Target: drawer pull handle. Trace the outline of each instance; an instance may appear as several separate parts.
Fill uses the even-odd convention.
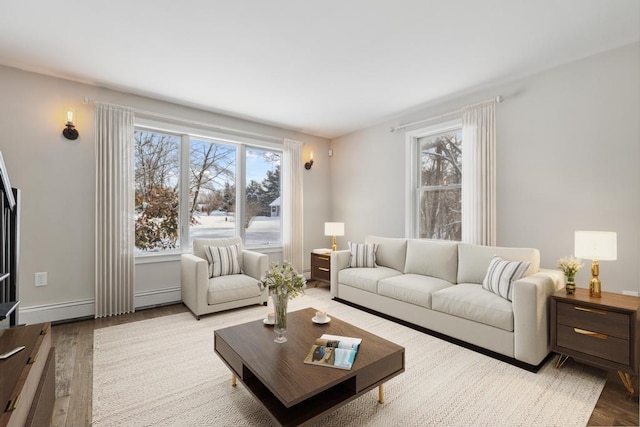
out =
[[[318,270],[326,272],[329,272],[329,269],[328,268],[318,267]]]
[[[9,412],[13,411],[17,408],[18,402],[20,398],[20,394],[19,394],[15,397],[16,398],[11,400],[7,403],[7,407],[5,408],[5,412]]]
[[[318,257],[319,260],[330,261],[330,257]]]
[[[585,335],[604,340],[605,340],[609,337],[607,335],[585,330],[578,328],[574,328],[574,332],[578,333],[579,334]]]
[[[584,307],[577,306],[573,307],[577,310],[587,312],[603,315],[606,315],[607,313],[606,311],[602,310],[588,308]]]

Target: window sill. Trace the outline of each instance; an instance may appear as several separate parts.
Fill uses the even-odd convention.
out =
[[[142,264],[160,263],[167,262],[172,262],[179,261],[182,253],[175,252],[170,253],[165,253],[145,254],[141,254],[135,255],[135,265]]]
[[[148,264],[180,261],[182,253],[180,252],[172,252],[170,253],[159,253],[139,254],[135,255],[135,264]],[[266,254],[282,252],[282,246],[264,246],[246,247],[244,249]],[[192,253],[191,251],[184,253]]]

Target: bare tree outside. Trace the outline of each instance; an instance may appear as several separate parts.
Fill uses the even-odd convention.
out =
[[[418,143],[421,161],[420,176],[421,184],[419,236],[425,238],[461,241],[462,223],[461,194],[462,172],[462,136],[460,130],[454,130],[446,133],[419,138]]]
[[[212,201],[217,199],[226,183],[235,180],[236,146],[192,140],[190,146],[190,159],[189,192],[190,197],[189,218],[190,223],[194,224],[196,220],[194,214],[207,199],[210,207]],[[209,210],[209,214],[223,205],[219,206]]]

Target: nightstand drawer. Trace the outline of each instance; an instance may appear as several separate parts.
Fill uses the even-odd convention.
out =
[[[330,268],[330,255],[316,255],[314,256],[315,260],[315,263],[316,267],[320,267],[328,269]]]
[[[626,314],[613,312],[602,308],[593,308],[578,304],[573,304],[558,302],[557,307],[557,321],[559,325],[574,326],[583,329],[596,332],[626,340],[629,340],[630,322],[630,317]]]
[[[328,268],[321,267],[317,267],[313,272],[313,277],[316,279],[321,280],[330,281],[330,272]]]
[[[565,326],[559,324],[557,327],[557,346],[564,348],[569,349],[624,365],[630,365],[629,341],[605,334],[597,332],[582,328]]]

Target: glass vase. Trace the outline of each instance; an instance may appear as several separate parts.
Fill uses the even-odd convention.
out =
[[[277,335],[273,342],[279,343],[283,343],[287,341],[287,339],[284,335],[287,327],[287,306],[289,298],[287,288],[283,289],[275,289],[272,296],[273,300],[275,315],[274,331]]]
[[[571,274],[566,274],[565,276],[566,280],[566,284],[565,288],[566,292],[567,295],[571,295],[575,294],[576,284],[575,286],[575,281],[574,279],[575,275]]]

